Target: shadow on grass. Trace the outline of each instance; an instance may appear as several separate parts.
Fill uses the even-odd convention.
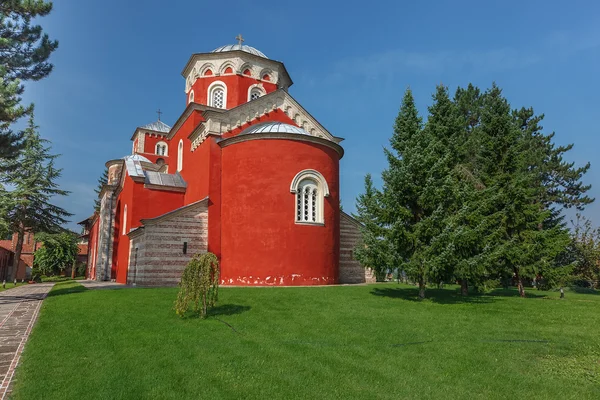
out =
[[[74,286],[70,286],[62,288],[55,288],[50,291],[46,297],[50,297],[64,295],[83,292],[88,291],[88,289],[81,285],[76,285]]]
[[[233,304],[224,304],[222,305],[216,306],[207,310],[207,318],[215,317],[224,316],[229,316],[243,313],[250,310],[252,307],[248,306]],[[200,314],[192,311],[185,312],[183,319],[191,319],[200,318]]]
[[[435,303],[444,304],[479,303],[491,303],[497,300],[498,297],[519,297],[518,291],[510,289],[506,290],[502,289],[494,291],[488,294],[477,294],[469,293],[469,296],[462,296],[458,289],[427,289],[425,295],[427,300]],[[421,301],[418,297],[418,288],[408,288],[401,287],[397,288],[374,288],[370,293],[377,296],[402,299],[408,301],[412,301],[416,302]],[[526,292],[527,297],[536,298],[546,296]]]
[[[572,286],[571,288],[570,286],[570,291],[575,292],[573,293],[583,294],[600,295],[600,290],[589,288],[577,286]]]

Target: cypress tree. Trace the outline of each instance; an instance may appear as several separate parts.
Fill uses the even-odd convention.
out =
[[[61,175],[61,169],[56,169],[54,163],[58,155],[51,155],[47,140],[40,138],[32,113],[27,127],[24,131],[23,148],[19,157],[9,162],[9,171],[1,176],[4,182],[9,182],[14,188],[10,191],[3,191],[1,202],[4,206],[5,219],[8,223],[11,232],[16,232],[18,236],[15,252],[13,271],[17,268],[22,249],[24,234],[27,229],[37,233],[55,233],[61,230],[60,225],[67,222],[65,218],[71,215],[70,213],[52,203],[53,197],[57,195],[67,195],[68,192],[60,189],[56,181]]]
[[[10,126],[23,116],[32,111],[32,106],[25,106],[21,104],[21,96],[24,91],[23,81],[37,81],[47,76],[52,71],[52,65],[47,61],[50,55],[58,46],[57,42],[49,39],[48,35],[43,33],[41,26],[33,24],[31,19],[47,15],[52,10],[52,3],[41,0],[34,1],[24,0],[3,0],[0,5],[0,158],[15,158],[21,145],[22,133],[13,131]]]

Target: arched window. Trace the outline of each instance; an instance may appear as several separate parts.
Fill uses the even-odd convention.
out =
[[[264,91],[259,87],[258,86],[254,86],[250,88],[248,94],[248,101],[251,101],[256,99],[264,95]]]
[[[217,108],[226,109],[227,91],[227,87],[223,82],[217,81],[211,84],[208,89],[208,102],[210,106]]]
[[[179,142],[178,147],[178,152],[177,167],[177,171],[181,171],[182,170],[183,160],[183,142],[182,138]]]
[[[329,191],[327,183],[322,175],[318,172],[314,170],[304,170],[297,174],[294,178],[290,187],[290,191],[296,195],[295,204],[295,220],[297,223],[320,224],[324,224],[324,197],[329,197]]]
[[[188,104],[194,102],[194,90],[191,90],[189,94],[189,97]]]
[[[156,144],[155,153],[156,155],[163,156],[167,156],[168,154],[168,145],[164,142],[161,141]]]
[[[127,205],[124,206],[124,207],[122,223],[122,235],[126,235],[127,231]]]

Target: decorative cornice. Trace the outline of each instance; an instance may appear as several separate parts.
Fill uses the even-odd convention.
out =
[[[290,76],[282,62],[265,58],[240,50],[212,53],[197,53],[191,55],[182,72],[182,76],[186,79],[186,87],[185,92],[188,93],[195,80],[200,77],[209,66],[214,74],[210,76],[217,76],[221,75],[223,70],[228,66],[232,67],[235,74],[240,74],[247,68],[251,70],[251,76],[256,79],[262,79],[262,72],[268,72],[272,78],[269,82],[276,84],[282,88],[290,87],[293,83]]]
[[[271,139],[288,140],[300,141],[323,145],[333,149],[339,154],[340,160],[344,154],[344,150],[339,144],[323,138],[305,135],[304,134],[284,133],[255,133],[253,134],[239,135],[226,139],[224,139],[218,142],[219,146],[223,148],[236,144],[252,140],[267,140]]]
[[[301,128],[308,132],[311,136],[324,139],[337,144],[343,140],[332,135],[285,90],[280,89],[226,111],[205,110],[203,114],[205,121],[201,124],[190,134],[189,138],[192,142],[191,150],[193,151],[210,135],[220,136],[228,132],[260,119],[271,112],[280,109]]]

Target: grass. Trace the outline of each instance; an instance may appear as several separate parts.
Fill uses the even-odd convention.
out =
[[[194,398],[237,399],[432,399],[444,398],[495,399],[519,398],[536,399],[581,399],[600,398],[600,296],[568,292],[562,301],[556,292],[529,291],[530,297],[522,300],[514,290],[498,291],[488,295],[460,298],[456,288],[427,291],[429,299],[419,302],[415,287],[392,284],[334,287],[296,288],[221,288],[219,305],[205,321],[192,317],[180,319],[172,309],[177,289],[129,289],[88,291],[75,282],[58,283],[45,301],[40,316],[24,352],[16,376],[14,399],[183,399]]]

